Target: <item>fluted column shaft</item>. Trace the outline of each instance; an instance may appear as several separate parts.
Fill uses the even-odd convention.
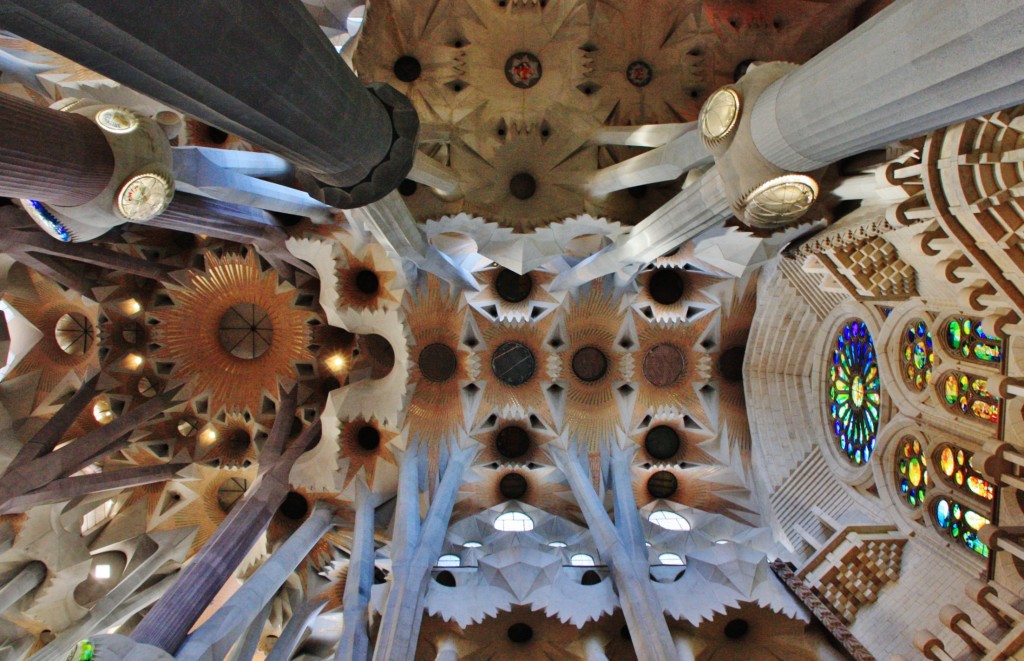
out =
[[[842,158],[1016,104],[1024,102],[1024,81],[1019,74],[1024,67],[1024,4],[1019,0],[987,0],[981,3],[958,0],[902,0],[889,7],[797,69],[772,84],[756,101],[751,127],[755,144],[767,160],[788,171],[814,171]]]
[[[76,206],[92,200],[108,186],[114,170],[114,157],[101,129],[86,117],[49,109],[6,94],[0,94],[0,195],[22,199],[33,199],[60,206]]]
[[[392,141],[392,123],[383,105],[367,91],[340,57],[299,0],[196,0],[186,3],[125,2],[121,0],[1,0],[0,25],[149,96],[276,153],[308,169],[329,184],[346,187],[357,183],[387,157]],[[198,27],[216,31],[217,39],[182,38],[195,33]]]

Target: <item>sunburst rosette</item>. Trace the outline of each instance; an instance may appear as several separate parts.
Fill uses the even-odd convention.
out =
[[[41,337],[6,376],[7,381],[24,375],[39,374],[33,406],[38,405],[71,371],[81,379],[90,368],[98,368],[98,331],[99,307],[73,292],[64,290],[54,282],[19,264],[15,264],[8,271],[3,301],[41,332]]]
[[[313,598],[327,600],[322,612],[327,613],[344,609],[344,595],[350,566],[347,560],[336,559],[330,562],[326,568],[321,572],[321,576],[326,579],[327,583]]]
[[[388,310],[397,308],[402,297],[402,293],[396,267],[380,245],[375,243],[367,243],[359,249],[349,247],[337,242],[335,276],[339,307],[362,311]]]
[[[596,452],[622,427],[622,408],[617,398],[618,389],[633,377],[633,355],[617,339],[622,335],[625,318],[612,291],[594,285],[579,290],[563,309],[562,325],[564,340],[557,352],[561,360],[560,379],[566,383],[562,428],[569,438],[587,446],[589,452]]]
[[[408,294],[403,304],[408,332],[412,338],[410,342],[411,366],[409,377],[412,387],[404,423],[411,438],[418,438],[430,444],[436,444],[456,434],[464,425],[460,388],[467,383],[476,379],[479,374],[479,359],[464,342],[463,332],[467,310],[461,296],[436,277],[427,275],[417,288]]]
[[[642,418],[648,415],[672,415],[682,413],[688,414],[705,429],[715,429],[708,406],[714,404],[714,388],[708,385],[710,374],[707,352],[700,346],[708,331],[712,318],[710,314],[688,323],[658,323],[636,318],[636,324],[639,348],[635,355],[637,392],[631,428],[636,427]]]
[[[481,363],[481,378],[486,379],[474,427],[494,413],[500,417],[519,418],[535,415],[550,428],[555,427],[543,392],[553,378],[548,359],[550,355],[549,346],[546,341],[553,317],[549,316],[533,324],[499,324],[482,317],[476,316],[484,340],[477,350]]]
[[[531,464],[548,463],[548,458],[542,447],[557,437],[556,432],[546,427],[538,417],[502,418],[496,415],[490,415],[471,432],[471,438],[483,446],[476,458],[476,462],[483,465],[494,464],[513,466],[527,466]]]
[[[362,477],[371,491],[381,493],[395,488],[397,477],[397,462],[391,447],[392,441],[400,435],[396,430],[388,428],[376,421],[356,418],[340,423],[338,433],[338,472],[344,476],[340,491],[349,499],[354,498],[353,481],[357,476]]]
[[[352,530],[352,515],[349,501],[345,500],[334,492],[309,491],[292,485],[292,490],[288,493],[271,520],[266,533],[268,551],[272,552],[297,530],[319,504],[335,509],[343,525],[329,529],[313,547],[303,560],[317,573],[338,557],[337,548],[351,548],[351,534],[344,532],[344,528]],[[301,580],[305,580],[305,569],[300,562],[298,573]]]
[[[188,374],[193,397],[208,395],[210,415],[214,415],[222,409],[232,412],[248,411],[258,416],[262,395],[276,398],[280,379],[294,380],[299,377],[297,363],[312,363],[314,358],[308,347],[311,338],[310,323],[316,316],[312,312],[295,306],[295,288],[280,281],[275,271],[263,271],[254,252],[243,255],[229,254],[220,257],[207,252],[205,271],[188,273],[186,285],[167,287],[173,305],[155,307],[148,314],[155,323],[154,339],[161,346],[151,354],[154,361],[174,364],[172,375]],[[246,354],[250,338],[255,349]]]
[[[245,468],[257,463],[258,453],[255,440],[257,436],[257,425],[254,420],[246,420],[242,415],[230,414],[221,422],[212,422],[198,432],[197,437],[195,461],[207,466],[218,468]],[[259,429],[260,436],[265,437],[265,430]]]
[[[498,322],[522,323],[543,318],[558,308],[564,294],[553,294],[548,290],[551,283],[558,274],[537,268],[522,275],[504,267],[496,266],[476,273],[480,288],[479,292],[470,292],[466,294],[467,301],[477,310]]]
[[[719,277],[689,269],[668,267],[648,269],[637,276],[638,292],[633,302],[633,308],[649,320],[665,323],[690,321],[704,314],[708,314],[718,307],[720,299],[730,286],[728,282]]]
[[[465,628],[463,635],[467,645],[475,652],[461,658],[477,661],[519,661],[523,659],[558,659],[562,661],[586,661],[586,653],[574,653],[569,650],[578,639],[580,630],[573,624],[563,623],[556,617],[549,617],[542,611],[532,611],[529,606],[513,606],[509,612],[499,612],[497,616],[486,619],[482,622]],[[509,629],[515,625],[526,625],[531,633],[527,641],[509,645]]]
[[[561,481],[561,474],[552,467],[531,468],[520,466],[500,465],[497,469],[486,466],[475,466],[462,485],[452,516],[453,523],[514,500],[581,525],[585,525],[579,510],[568,486]]]
[[[754,511],[742,504],[749,501],[749,492],[726,467],[706,466],[683,468],[676,466],[665,466],[650,468],[633,465],[632,470],[634,496],[638,507],[642,509],[659,500],[669,502],[707,512],[721,514],[741,523],[750,523],[749,518],[756,517]]]
[[[645,418],[640,427],[633,430],[628,436],[638,447],[634,461],[642,465],[655,467],[689,465],[717,465],[721,463],[714,455],[702,449],[700,445],[712,439],[713,433],[699,426],[694,420],[683,414],[663,415]]]
[[[593,24],[593,39],[600,47],[590,54],[594,78],[602,83],[597,97],[610,125],[625,125],[669,123],[696,119],[711,76],[711,60],[703,56],[699,20],[693,9],[685,3],[651,2],[639,4],[613,0],[595,5]]]

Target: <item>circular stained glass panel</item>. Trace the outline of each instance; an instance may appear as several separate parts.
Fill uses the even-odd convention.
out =
[[[910,323],[906,329],[902,340],[901,353],[902,372],[907,383],[919,391],[923,391],[931,382],[932,372],[935,356],[931,334],[923,321],[916,321]]]
[[[855,320],[847,323],[837,335],[828,374],[828,404],[833,433],[840,448],[853,464],[862,465],[868,461],[876,445],[880,414],[881,390],[877,358],[872,338],[863,321]]]

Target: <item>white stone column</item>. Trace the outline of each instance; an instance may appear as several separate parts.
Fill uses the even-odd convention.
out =
[[[37,587],[45,578],[47,574],[46,566],[41,562],[33,561],[21,568],[14,577],[7,582],[0,591],[0,613],[4,612],[19,600]]]
[[[848,156],[1024,102],[1024,39],[1024,2],[1013,0],[966,2],[959,0],[899,0],[794,71],[772,84],[759,98],[753,112],[751,128],[756,146],[765,158],[784,170],[803,172],[815,170]]]
[[[376,500],[361,475],[357,480],[355,506],[356,511],[353,540],[344,595],[343,632],[335,656],[336,661],[366,661],[369,654],[368,612],[374,573],[374,517]]]

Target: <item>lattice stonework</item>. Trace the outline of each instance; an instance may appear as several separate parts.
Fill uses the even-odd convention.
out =
[[[875,237],[856,248],[829,254],[839,268],[840,273],[848,279],[858,294],[865,296],[898,299],[906,298],[917,294],[917,279],[915,270],[901,259],[893,245],[880,237]]]
[[[806,580],[846,623],[852,623],[859,609],[863,606],[874,602],[885,585],[898,580],[903,550],[906,539],[893,537],[887,534],[870,535],[851,533],[812,571],[807,573]]]

